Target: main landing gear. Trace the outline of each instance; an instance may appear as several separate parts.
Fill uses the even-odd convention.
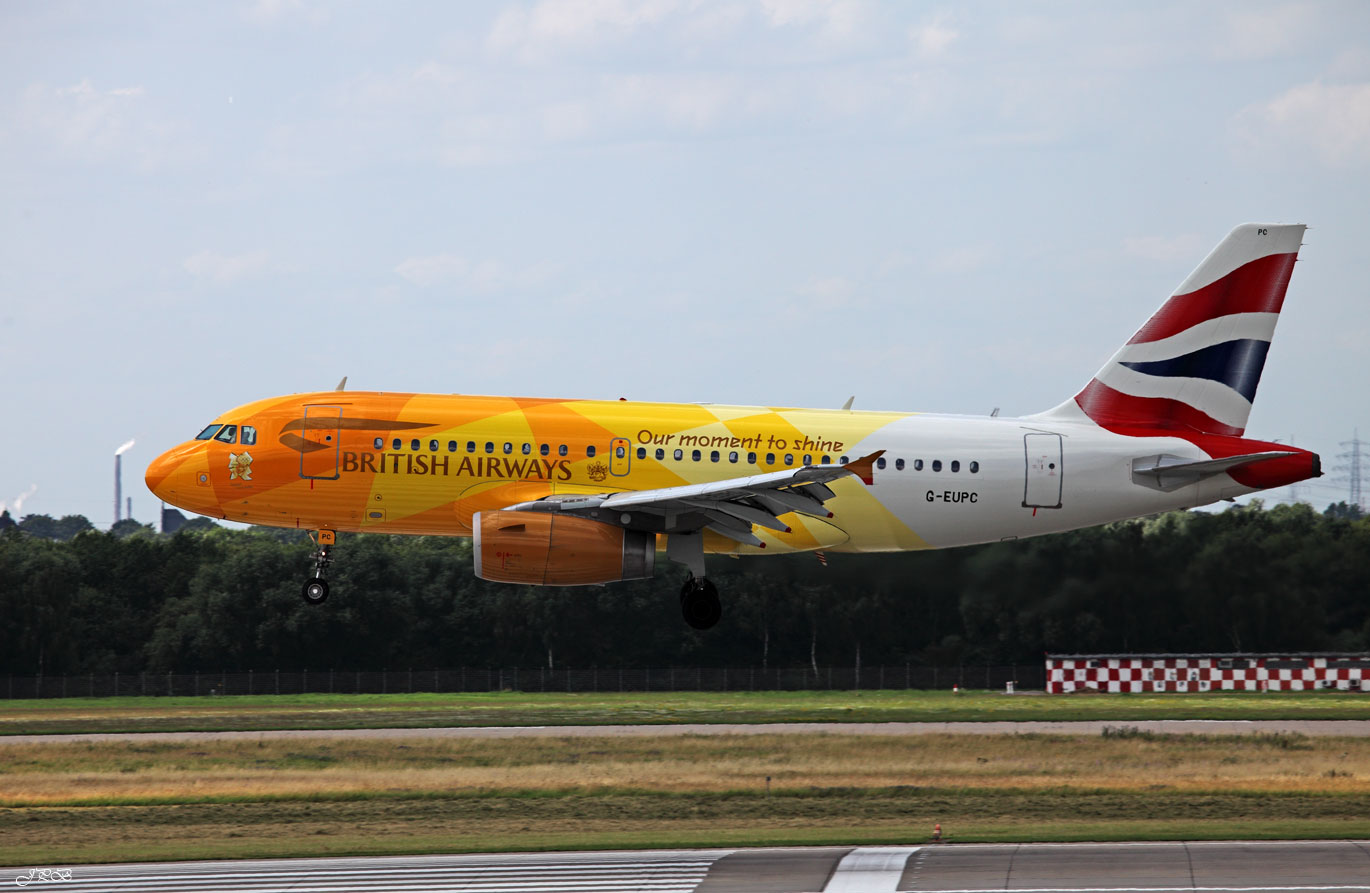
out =
[[[331,562],[330,551],[336,540],[336,532],[329,530],[317,530],[317,535],[310,533],[317,546],[313,556],[315,567],[313,576],[302,585],[301,597],[307,604],[316,605],[324,603],[329,595],[329,587],[323,576]]]
[[[691,574],[686,580],[682,588],[680,596],[682,613],[686,623],[694,629],[705,630],[712,628],[719,622],[722,614],[722,608],[716,586],[704,577],[697,578]]]

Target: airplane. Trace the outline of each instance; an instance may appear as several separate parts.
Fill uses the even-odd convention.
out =
[[[802,408],[346,391],[339,389],[257,400],[222,414],[194,438],[158,456],[145,473],[148,488],[165,502],[212,518],[308,531],[315,544],[313,575],[301,587],[305,602],[322,604],[337,531],[471,537],[476,575],[489,581],[570,587],[652,577],[659,553],[688,569],[679,599],[684,620],[697,630],[713,627],[723,614],[717,587],[707,578],[705,556],[922,550],[1013,540],[1213,503],[1322,475],[1319,455],[1293,446],[1243,437],[1305,226],[1248,223],[1235,228],[1076,395],[1043,412],[1018,418],[927,414]]]

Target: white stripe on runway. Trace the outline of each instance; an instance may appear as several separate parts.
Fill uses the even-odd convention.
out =
[[[861,847],[850,852],[838,864],[822,893],[895,893],[909,858],[919,847]]]
[[[733,851],[719,850],[694,853],[521,854],[513,856],[439,856],[376,860],[369,864],[366,859],[272,860],[238,864],[226,872],[226,865],[207,862],[160,865],[155,873],[138,864],[73,867],[73,878],[60,886],[85,893],[152,891],[156,893],[196,893],[229,889],[259,893],[363,893],[427,893],[431,891],[454,890],[494,893],[628,893],[645,890],[654,893],[689,893],[698,887],[715,861]]]

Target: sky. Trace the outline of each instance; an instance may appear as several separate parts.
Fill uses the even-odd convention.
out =
[[[0,7],[0,498],[14,514],[86,515],[100,528],[112,523],[112,454],[129,440],[123,479],[137,520],[156,522],[157,504],[141,480],[147,463],[230,408],[265,396],[332,388],[345,375],[353,389],[836,407],[855,394],[855,408],[1016,415],[1047,409],[1074,394],[1236,223],[1306,222],[1308,230],[1247,432],[1317,450],[1332,473],[1300,494],[1320,507],[1347,494],[1334,468],[1357,427],[1369,441],[1370,238],[1370,5],[1361,2],[877,3],[864,0],[563,0],[559,2],[314,3],[309,0],[103,3],[11,0]]]

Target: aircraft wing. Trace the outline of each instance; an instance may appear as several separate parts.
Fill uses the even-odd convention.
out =
[[[720,481],[657,489],[606,494],[557,495],[509,506],[506,510],[566,513],[632,529],[658,533],[692,533],[706,528],[742,543],[759,546],[762,541],[751,532],[754,524],[784,533],[791,529],[780,517],[793,511],[821,518],[833,517],[824,504],[836,494],[826,485],[851,474],[871,485],[875,461],[883,454],[883,449],[845,465],[811,465]]]

